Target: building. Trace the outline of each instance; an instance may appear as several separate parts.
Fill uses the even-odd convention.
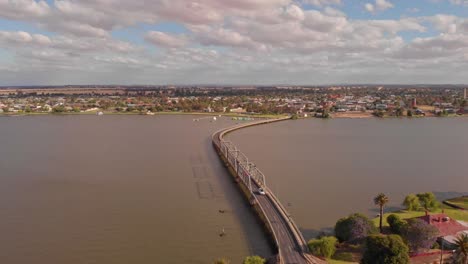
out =
[[[457,236],[463,233],[468,234],[468,222],[459,221],[452,219],[443,213],[436,214],[432,214],[426,213],[426,215],[419,217],[415,217],[422,220],[428,224],[432,225],[438,229],[440,238],[440,242],[443,243],[444,247],[448,249],[454,246],[454,242]]]
[[[417,108],[417,99],[416,98],[412,98],[411,102],[411,106],[413,109]]]
[[[376,104],[376,109],[379,110],[387,110],[388,107],[387,104]]]
[[[239,108],[230,109],[230,112],[233,113],[246,113],[247,111],[241,107],[237,107]]]

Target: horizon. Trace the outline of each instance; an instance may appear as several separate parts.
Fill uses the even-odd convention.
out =
[[[437,87],[442,86],[456,86],[452,88],[459,88],[461,89],[468,88],[468,84],[446,83],[437,84],[425,83],[404,84],[392,83],[387,84],[381,83],[353,83],[351,84],[266,84],[262,85],[246,84],[178,84],[180,85],[172,84],[67,84],[51,85],[47,84],[41,85],[0,85],[0,89],[13,88],[21,89],[22,88],[71,88],[87,86],[98,89],[104,87],[115,88],[119,86],[124,88],[133,87],[131,86],[138,87],[164,88],[172,86],[179,88],[203,88],[207,87],[212,88],[239,88],[248,87],[261,88],[268,87],[281,88],[286,87],[309,88],[311,87],[320,88],[339,86],[346,86],[352,88],[356,88],[356,86],[365,86],[366,88],[370,88],[380,86],[400,86],[404,87],[411,86],[433,86]]]

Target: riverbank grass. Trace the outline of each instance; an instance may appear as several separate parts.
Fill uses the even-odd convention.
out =
[[[460,207],[466,209],[464,210],[468,210],[468,196],[462,196],[464,197],[459,197],[451,199],[448,199],[447,202],[449,202],[449,203]]]
[[[446,215],[453,219],[463,221],[468,221],[468,211],[464,211],[452,208],[445,205],[444,205],[439,209],[438,209],[430,213],[442,213],[442,209]],[[385,213],[383,219],[383,226],[389,226],[389,225],[386,219],[390,214],[394,214],[398,216],[402,219],[406,219],[423,216],[425,215],[425,212],[421,211],[411,211],[401,210],[401,211]],[[379,217],[377,217],[372,220],[377,227],[379,224]]]
[[[358,264],[358,262],[350,262],[338,260],[331,259],[327,259],[327,263],[332,264]]]
[[[0,113],[0,116],[21,116],[44,115],[95,115],[99,112],[103,112],[104,115],[146,115],[146,112],[140,112],[136,111],[128,112],[124,111],[120,112],[114,111],[104,111],[92,110],[94,111],[76,112],[50,113],[48,112],[30,112]],[[155,115],[186,115],[209,116],[217,116],[219,115],[229,117],[245,117],[256,118],[277,119],[286,117],[289,115],[279,114],[249,114],[227,113],[220,113],[198,112],[186,112],[174,111],[172,112],[154,112]]]

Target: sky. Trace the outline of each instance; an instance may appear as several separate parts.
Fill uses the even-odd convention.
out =
[[[128,85],[194,85],[209,84],[232,85],[313,85],[338,84],[468,84],[468,0],[159,0],[143,1],[109,0],[0,0],[0,86],[21,85],[117,84]]]

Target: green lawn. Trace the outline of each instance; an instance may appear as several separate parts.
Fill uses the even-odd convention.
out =
[[[330,264],[352,264],[350,263],[354,264],[357,264],[357,262],[350,262],[337,260],[331,259],[327,259],[327,262]]]
[[[443,209],[445,214],[453,219],[464,221],[468,221],[468,211],[464,211],[456,209],[454,209],[445,205],[442,205],[441,209],[439,209],[431,213],[441,213]],[[425,215],[425,212],[421,211],[412,211],[400,210],[402,211],[385,213],[384,215],[383,224],[384,226],[388,226],[386,219],[390,214],[394,214],[398,215],[401,219],[405,219],[417,217]],[[379,217],[372,219],[376,226],[380,225],[379,224]]]
[[[449,203],[459,206],[468,210],[468,196],[462,196],[464,197],[460,197],[447,200],[447,202],[451,202]]]

